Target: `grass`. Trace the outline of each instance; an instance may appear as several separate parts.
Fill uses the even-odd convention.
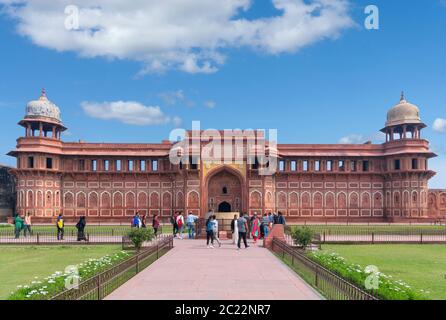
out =
[[[109,254],[113,254],[118,252],[122,249],[120,245],[102,245],[98,246],[91,245],[87,246],[0,246],[0,299],[4,300],[16,289],[18,285],[24,285],[30,283],[36,277],[42,278],[47,276],[56,271],[64,271],[68,265],[75,265],[84,261],[90,258],[99,258]]]
[[[394,224],[390,225],[323,225],[308,225],[306,226],[316,233],[323,234],[324,232],[328,235],[332,234],[347,235],[356,235],[369,234],[373,232],[377,234],[397,234],[418,233],[422,232],[428,234],[446,234],[446,226],[418,225],[399,225]],[[297,228],[303,226],[291,226],[291,228]]]
[[[360,265],[364,267],[371,265],[377,266],[382,273],[404,281],[417,290],[424,290],[428,292],[424,294],[430,299],[441,300],[446,300],[446,245],[405,245],[323,245],[323,250],[329,252],[334,252],[338,254],[349,262]]]

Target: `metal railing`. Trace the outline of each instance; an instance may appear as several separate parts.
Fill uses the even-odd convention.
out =
[[[173,236],[165,236],[159,238],[157,242],[149,247],[142,250],[133,256],[117,265],[81,282],[78,287],[64,291],[51,298],[51,300],[101,300],[107,296],[120,286],[129,280],[147,267],[163,255],[173,248]]]
[[[378,300],[378,297],[372,294],[368,293],[352,283],[306,257],[303,253],[299,252],[297,248],[293,247],[285,242],[274,237],[272,244],[272,251],[277,253],[294,270],[308,283],[318,290],[329,300]]]
[[[18,237],[17,236],[14,227],[6,227],[0,228],[0,245],[42,245],[65,244],[120,244],[131,229],[131,226],[87,226],[84,233],[85,237],[83,240],[78,240],[78,233],[76,228],[71,225],[65,227],[64,229],[63,238],[60,234],[58,237],[58,232],[54,226],[47,226],[37,225],[31,228],[31,233],[26,232],[26,237],[23,229],[21,231]],[[159,235],[166,234],[166,232],[170,232],[170,228],[165,227],[159,229]]]

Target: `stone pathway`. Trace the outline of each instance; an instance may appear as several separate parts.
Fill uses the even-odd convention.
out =
[[[237,251],[235,246],[229,241],[223,241],[222,248],[207,249],[203,240],[188,240],[175,240],[174,247],[171,251],[108,296],[106,300],[240,300],[315,300],[322,299],[320,295],[277,258],[268,250],[262,247],[251,244],[250,248]]]

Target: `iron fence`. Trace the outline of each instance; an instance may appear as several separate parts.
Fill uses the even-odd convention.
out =
[[[71,225],[65,227],[64,230],[63,235],[59,234],[54,226],[47,226],[37,225],[31,227],[31,232],[29,232],[25,229],[16,234],[14,227],[4,227],[0,228],[0,245],[32,245],[73,244],[120,244],[127,235],[131,228],[130,226],[88,226],[84,231],[85,239],[78,239],[78,233],[76,228]],[[171,232],[167,226],[159,230],[159,235],[164,235]]]
[[[143,249],[138,253],[115,266],[81,282],[78,287],[64,291],[51,298],[51,300],[101,300],[136,275],[173,248],[173,236],[164,236],[159,238],[157,242],[148,247]]]
[[[367,292],[308,258],[296,248],[283,241],[274,238],[272,244],[272,250],[281,256],[281,258],[307,282],[323,294],[327,299],[334,300],[378,300],[378,296]]]
[[[347,227],[331,226],[306,226],[316,232],[312,243],[319,244],[442,244],[446,243],[446,227],[412,226],[391,225],[389,226],[351,226]],[[287,228],[286,233],[290,238],[291,228]]]

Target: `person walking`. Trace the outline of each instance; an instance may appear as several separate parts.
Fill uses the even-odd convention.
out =
[[[253,237],[254,241],[254,244],[256,244],[258,239],[260,238],[260,220],[255,212],[252,221],[252,226],[251,233]]]
[[[237,224],[238,216],[236,215],[234,215],[234,217],[232,221],[231,222],[232,241],[233,244],[237,244],[238,242],[239,231],[238,230],[238,222]]]
[[[176,219],[177,226],[178,232],[177,234],[179,239],[183,240],[183,236],[184,222],[184,218],[182,212],[180,212]]]
[[[244,217],[244,214],[242,213],[237,221],[238,231],[239,235],[237,245],[239,251],[241,247],[241,242],[242,238],[244,243],[246,249],[247,248],[249,247],[247,243],[247,237],[248,225],[247,221]]]
[[[178,216],[177,212],[173,212],[175,213],[171,216],[170,221],[172,225],[173,232],[173,236],[176,237],[177,235],[178,229],[177,220],[177,216]]]
[[[195,237],[195,224],[198,219],[198,217],[189,212],[187,218],[188,236],[189,239],[194,239]]]
[[[206,224],[206,228],[207,244],[207,248],[214,248],[213,243],[214,245],[214,237],[213,233],[214,227],[213,229],[213,224],[212,219],[213,221],[213,216],[211,216],[207,219]],[[211,242],[211,245],[208,244]]]
[[[147,217],[147,213],[145,213],[141,218],[141,226],[142,228],[146,228],[147,227],[146,224]]]
[[[136,228],[140,228],[140,218],[138,213],[137,211],[133,217],[132,222],[132,227]]]
[[[81,216],[77,224],[76,223],[77,235],[77,241],[87,241],[87,239],[85,235],[86,220],[85,216]]]
[[[32,234],[31,223],[31,216],[29,212],[27,213],[26,214],[24,220],[24,236],[26,237],[28,231],[29,236],[33,235]]]
[[[220,248],[222,246],[221,242],[219,238],[219,224],[217,219],[215,215],[213,217],[213,232],[214,240],[217,241],[217,242]]]
[[[274,215],[270,212],[268,213],[269,227],[272,228],[274,224]]]
[[[22,218],[19,214],[17,214],[14,220],[15,232],[15,239],[19,239],[22,228],[23,230],[24,222]]]
[[[282,213],[283,212],[278,212],[278,221],[277,223],[285,226],[286,224],[286,220]]]
[[[273,225],[276,224],[278,224],[279,223],[278,216],[274,211],[273,216]]]
[[[157,235],[160,224],[158,214],[156,214],[158,213],[154,214],[152,222],[152,226],[154,230],[155,238]]]
[[[57,240],[59,241],[63,240],[64,234],[64,222],[63,215],[64,214],[60,213],[57,218],[56,222],[57,232]]]
[[[265,213],[263,216],[262,223],[263,233],[263,237],[266,238],[268,236],[269,232],[269,218]]]

